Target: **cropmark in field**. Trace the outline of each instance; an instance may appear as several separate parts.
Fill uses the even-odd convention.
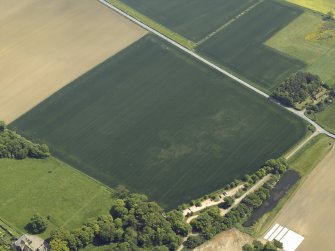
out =
[[[209,1],[199,0],[168,0],[170,1],[162,0],[120,0],[124,3],[155,21],[163,25],[185,37],[195,42],[197,42],[223,25],[231,19],[258,1],[259,0],[228,0],[224,1],[220,0],[213,0]],[[115,0],[110,1],[114,4]]]
[[[279,156],[304,136],[306,130],[305,123],[271,102],[251,92],[230,79],[200,63],[155,37],[150,35],[145,37],[115,56],[109,59],[55,94],[16,121],[11,126],[29,138],[48,143],[53,154],[93,177],[111,186],[122,184],[133,191],[147,194],[167,208],[171,208],[220,188],[229,182],[259,168],[265,160]]]
[[[242,76],[252,81],[255,86],[268,93],[280,83],[289,75],[304,67],[304,63],[298,60],[281,53],[266,46],[263,43],[280,29],[284,27],[301,14],[301,10],[288,5],[284,5],[275,1],[268,0],[263,2],[237,19],[228,26],[198,46],[197,49],[203,55],[232,70],[237,74]]]

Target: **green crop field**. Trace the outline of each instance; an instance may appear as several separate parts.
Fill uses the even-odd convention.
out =
[[[217,29],[221,26],[259,0],[213,0],[209,1],[199,0],[167,0],[119,0],[150,18],[189,39],[195,42],[199,41],[201,39]]]
[[[304,7],[313,10],[326,14],[327,13],[330,11],[335,12],[335,1],[333,0],[285,0],[287,1]]]
[[[334,62],[335,52],[335,31],[333,39],[324,39],[320,40],[316,39],[308,39],[308,36],[317,32],[320,27],[328,22],[322,20],[322,18],[320,14],[307,11],[286,27],[269,39],[266,43],[269,46],[275,49],[292,56],[306,63],[304,70],[312,72],[319,75],[323,81],[327,82],[335,87],[335,66]],[[334,28],[335,30],[335,23]]]
[[[335,87],[335,66],[334,62],[335,54],[335,22],[331,21],[331,22],[322,20],[322,16],[320,14],[307,11],[289,25],[279,32],[266,42],[267,45],[290,55],[305,62],[306,64],[305,70],[319,75],[323,81]],[[318,113],[315,117],[316,121],[326,129],[335,133],[335,104],[328,106],[324,112]],[[320,34],[320,28],[326,25],[328,25],[334,29],[332,38],[328,36],[324,37],[327,39],[315,39],[316,35]],[[330,30],[326,32],[332,32]]]
[[[146,194],[166,208],[171,208],[220,188],[229,182],[259,168],[262,163],[269,158],[278,157],[305,135],[306,131],[305,123],[270,101],[255,94],[219,73],[196,61],[152,35],[148,35],[95,68],[55,94],[16,121],[10,126],[31,139],[48,143],[53,154],[91,176],[111,186],[121,184],[133,191]]]
[[[108,213],[111,202],[111,193],[109,189],[83,174],[56,159],[50,157],[44,160],[28,159],[22,160],[0,159],[0,184],[2,184],[0,192],[0,219],[15,230],[20,233],[26,232],[25,227],[35,213],[51,217],[49,223],[47,231],[42,235],[46,238],[52,229],[63,226],[68,229],[73,229],[80,226],[84,223],[91,219],[96,219],[97,216]]]
[[[302,62],[272,49],[262,44],[270,37],[293,20],[300,15],[301,11],[299,9],[273,1],[265,1],[232,23],[227,27],[203,43],[199,45],[197,49],[200,53],[209,58],[230,69],[236,73],[252,81],[255,86],[266,92],[270,91],[274,88],[289,75],[298,70],[304,66]]]
[[[326,109],[322,112],[315,114],[316,122],[320,124],[322,126],[327,130],[335,134],[335,103],[332,104],[326,107]]]

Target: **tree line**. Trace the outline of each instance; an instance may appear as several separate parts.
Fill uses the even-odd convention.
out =
[[[280,241],[274,240],[271,242],[267,241],[265,245],[261,242],[256,240],[254,241],[253,242],[251,246],[251,244],[247,244],[243,246],[242,250],[245,251],[275,251],[279,249],[282,250],[283,246],[283,245]]]
[[[214,206],[201,213],[199,217],[188,224],[185,219],[181,210],[174,210],[167,212],[156,203],[151,201],[144,195],[132,193],[122,186],[118,186],[112,196],[112,203],[109,214],[100,216],[95,220],[89,222],[76,229],[71,230],[59,228],[51,232],[49,240],[51,250],[56,251],[74,251],[82,249],[90,245],[101,246],[105,246],[106,250],[133,250],[137,251],[152,250],[161,251],[176,250],[182,243],[183,238],[188,236],[191,231],[197,233],[197,236],[190,235],[184,244],[188,248],[193,248],[210,239],[218,233],[231,228],[237,224],[241,224],[248,219],[255,208],[257,208],[270,196],[270,192],[278,179],[278,175],[286,171],[288,166],[284,159],[268,160],[254,175],[246,175],[243,180],[252,184],[263,177],[268,174],[274,174],[271,179],[254,192],[245,197],[239,205],[233,208],[225,216],[221,216],[219,208]],[[48,225],[48,218],[37,214],[31,218],[27,228],[33,234],[44,232]],[[230,197],[226,197],[223,204],[226,208],[231,207],[234,203],[234,198]]]
[[[121,193],[117,191],[109,214],[98,217],[96,221],[90,222],[77,229],[70,231],[60,228],[51,233],[50,244],[52,251],[74,251],[85,247],[93,243],[96,245],[109,245],[107,249],[114,250],[151,250],[162,251],[175,250],[181,245],[183,237],[187,236],[190,230],[190,226],[185,221],[181,212],[176,210],[172,211],[166,213],[157,203],[149,201],[147,197],[143,195],[125,192],[124,188]]]
[[[0,121],[0,158],[7,158],[18,159],[33,158],[42,159],[47,158],[50,154],[48,146],[45,144],[35,144],[26,139],[13,131],[8,129],[3,121]]]
[[[263,167],[256,172],[256,176],[259,178],[263,177],[268,174],[273,174],[269,181],[265,182],[263,186],[248,195],[235,207],[231,209],[228,213],[221,217],[219,206],[211,207],[203,211],[196,219],[192,220],[190,224],[193,232],[197,235],[191,235],[184,243],[185,247],[192,249],[211,239],[220,232],[233,228],[234,226],[243,224],[251,216],[253,211],[261,206],[263,202],[270,197],[270,192],[278,181],[281,174],[283,174],[288,168],[287,162],[283,159],[274,159],[266,161]],[[245,180],[254,183],[254,181],[250,175],[246,175]],[[231,199],[227,199],[228,203],[232,205]]]

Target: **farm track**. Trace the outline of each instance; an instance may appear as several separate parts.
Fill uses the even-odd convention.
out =
[[[298,111],[292,108],[287,107],[272,99],[271,100],[269,95],[255,87],[245,81],[223,69],[215,64],[204,58],[198,54],[188,49],[176,42],[162,34],[158,31],[150,27],[133,17],[111,4],[103,0],[99,0],[99,2],[105,5],[138,25],[161,38],[162,39],[175,46],[189,55],[193,57],[199,61],[220,72],[230,78],[241,84],[245,87],[268,99],[269,99],[275,103],[280,106],[311,124],[315,127],[317,132],[325,134],[331,138],[335,139],[335,134],[333,134],[323,128],[315,122],[308,118],[302,111]]]
[[[260,180],[253,186],[240,197],[236,199],[233,205],[227,209],[220,209],[221,213],[220,211],[221,216],[225,216],[228,213],[234,208],[240,204],[240,203],[245,197],[254,192],[262,186],[269,180],[271,176],[267,175]],[[217,206],[219,204],[224,202],[224,197],[222,197],[222,199],[218,202],[211,201],[209,204],[210,199],[202,203],[207,203],[208,205],[198,208],[194,207],[192,208],[196,210],[184,210],[183,214],[192,212],[193,213],[201,212],[200,211],[213,206]],[[229,191],[227,196],[229,196],[233,197],[238,191],[240,189],[244,186],[242,185],[241,185]],[[194,219],[198,218],[199,214],[191,216],[187,219],[187,223],[189,223]],[[177,250],[178,251],[182,251],[184,247],[183,243]],[[183,242],[187,240],[188,237],[185,237],[183,241]],[[191,233],[187,236],[194,235],[196,235]]]
[[[260,4],[264,2],[264,0],[260,0],[245,10],[241,13],[230,20],[226,23],[224,24],[216,30],[205,37],[195,44],[198,46],[203,43],[210,39],[212,37],[216,35],[216,34],[230,25],[249,12],[259,5]]]

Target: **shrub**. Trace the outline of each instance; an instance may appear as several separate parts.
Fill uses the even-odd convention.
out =
[[[191,236],[184,242],[184,246],[190,249],[193,249],[205,242],[204,238],[200,236]]]
[[[283,243],[277,240],[273,240],[273,242],[274,246],[280,249],[283,249]]]
[[[227,206],[230,207],[234,204],[235,201],[232,197],[228,196],[224,198],[224,201]]]
[[[6,129],[6,125],[4,121],[0,121],[0,133],[4,131]]]
[[[38,214],[35,214],[31,219],[30,223],[28,225],[28,229],[30,232],[34,234],[38,234],[44,232],[46,230],[48,223],[46,217],[44,217]]]
[[[202,204],[201,201],[197,200],[195,203],[196,208],[197,207],[201,207]]]

